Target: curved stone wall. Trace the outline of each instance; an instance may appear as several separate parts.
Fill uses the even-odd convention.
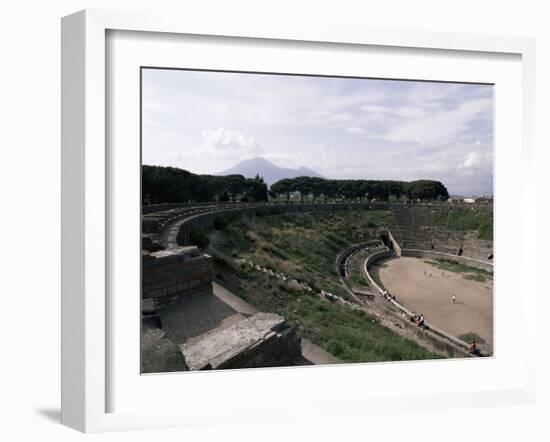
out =
[[[340,277],[340,280],[344,285],[349,293],[356,298],[357,297],[347,279],[348,278],[347,265],[348,261],[356,252],[360,250],[382,246],[382,242],[379,240],[372,240],[366,242],[355,244],[347,248],[340,253],[336,258],[336,269]]]
[[[389,298],[386,300],[397,307],[399,311],[405,312],[406,316],[405,318],[395,312],[392,318],[392,323],[399,323],[401,327],[426,342],[433,348],[451,357],[470,357],[466,343],[432,326],[428,329],[421,328],[415,325],[410,319],[414,314],[393,299]],[[370,284],[380,295],[384,295],[385,289],[379,286],[368,270],[371,265],[380,260],[393,256],[393,252],[387,249],[374,252],[368,256],[364,262],[365,272]],[[347,249],[338,256],[337,261],[337,266],[341,265],[346,256],[349,256],[350,251],[357,248],[353,246],[349,249]],[[341,281],[351,293],[353,293],[345,278],[341,277]]]
[[[391,257],[391,251],[381,251],[369,256],[364,263],[364,270],[370,284],[382,295],[389,293],[376,282],[370,273],[369,269],[375,262]],[[468,344],[460,339],[426,322],[426,324],[431,332],[449,341],[453,344],[464,350],[468,349]],[[440,257],[443,255],[450,258],[457,258],[457,261],[471,260],[471,258],[465,258],[444,253],[418,250],[402,249],[402,256],[421,256],[436,255]],[[389,301],[401,311],[406,314],[408,318],[412,317],[415,314],[395,300],[389,298]],[[482,264],[493,266],[489,263],[488,263],[478,262]]]
[[[192,207],[211,204],[213,203],[191,203],[166,203],[150,205],[142,206],[142,215],[144,215],[159,212],[176,209],[188,207]]]
[[[165,245],[169,247],[177,245],[190,245],[189,240],[191,232],[195,229],[199,228],[208,230],[213,228],[215,220],[219,218],[226,220],[236,215],[250,217],[275,215],[289,213],[322,212],[340,210],[357,210],[361,209],[370,210],[380,210],[389,209],[389,205],[382,203],[323,203],[315,204],[311,203],[305,204],[278,204],[270,204],[248,205],[243,207],[215,210],[197,214],[187,217],[181,218],[167,226],[166,229],[178,229],[175,238],[175,243],[168,241]],[[168,235],[174,237],[173,233]]]
[[[374,263],[383,259],[387,259],[391,256],[391,252],[388,250],[384,250],[375,253],[367,257],[364,263],[364,270],[370,285],[372,285],[381,295],[385,290],[379,286],[370,273],[369,269]]]

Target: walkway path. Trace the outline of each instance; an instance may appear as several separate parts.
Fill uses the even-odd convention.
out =
[[[173,248],[178,247],[177,240],[177,236],[180,228],[182,224],[186,223],[189,217],[185,217],[183,218],[177,219],[169,223],[162,231],[159,238],[162,245],[167,248]]]

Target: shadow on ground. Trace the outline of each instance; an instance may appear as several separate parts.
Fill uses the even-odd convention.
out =
[[[35,409],[36,414],[37,414],[50,421],[56,423],[61,423],[61,410],[58,408],[37,408],[39,409]]]

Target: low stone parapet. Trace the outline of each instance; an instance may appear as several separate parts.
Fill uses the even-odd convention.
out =
[[[185,361],[190,370],[228,369],[290,365],[301,357],[301,338],[297,335],[295,327],[289,324],[283,317],[269,313],[258,313],[231,326],[221,326],[193,339],[180,346]]]
[[[444,350],[447,354],[454,355],[468,355],[468,344],[460,339],[441,330],[426,322],[426,328],[420,328],[415,325],[413,327],[409,322],[410,318],[414,318],[414,313],[409,310],[393,298],[389,292],[375,281],[370,272],[370,267],[376,262],[391,257],[389,251],[380,251],[366,258],[364,265],[364,270],[370,283],[377,291],[381,295],[389,302],[399,309],[398,310],[405,314],[403,321],[403,325],[410,329],[418,330],[415,333],[429,340],[431,344],[440,350]],[[434,252],[418,250],[412,250],[402,249],[402,256],[413,256],[417,257],[430,256],[440,256],[445,254]],[[458,260],[470,259],[450,255]],[[439,338],[442,338],[448,342],[441,342]],[[492,265],[487,263],[480,263],[480,265],[486,264],[492,267]]]
[[[149,227],[150,233],[156,228],[159,234],[166,230],[178,229],[173,236],[179,245],[190,245],[190,234],[195,229],[202,229],[207,230],[213,228],[215,220],[219,218],[231,220],[239,216],[245,216],[249,217],[275,215],[290,213],[319,212],[341,210],[362,210],[389,209],[390,205],[383,203],[349,202],[350,203],[339,202],[335,203],[256,203],[221,205],[198,208],[195,212],[191,214],[191,208],[187,207],[184,212],[173,211],[171,220],[163,223],[157,222],[158,214],[153,214],[151,227]],[[144,221],[149,218],[145,215]]]

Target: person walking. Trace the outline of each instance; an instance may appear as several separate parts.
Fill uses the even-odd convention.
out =
[[[452,303],[455,304],[456,300],[456,298],[454,294],[452,296]]]

